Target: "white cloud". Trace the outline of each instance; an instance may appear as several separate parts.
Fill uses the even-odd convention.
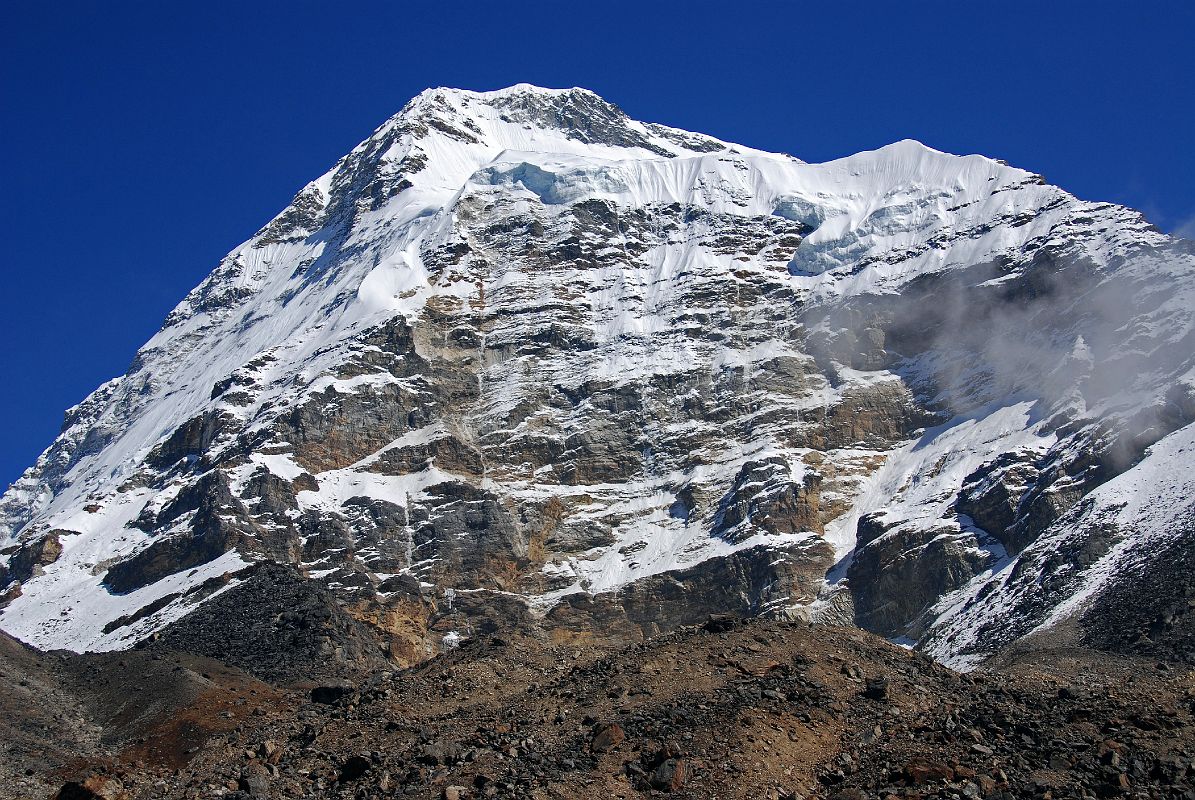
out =
[[[1195,240],[1195,214],[1192,215],[1181,221],[1173,228],[1172,235],[1179,238],[1190,239]]]

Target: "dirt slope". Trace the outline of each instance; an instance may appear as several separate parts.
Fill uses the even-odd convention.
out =
[[[411,670],[376,672],[354,683],[294,686],[274,694],[224,673],[184,711],[174,711],[175,728],[152,722],[143,729],[172,744],[174,759],[143,744],[114,750],[114,762],[92,757],[72,765],[79,780],[98,767],[121,781],[111,798],[308,797],[362,798],[419,797],[635,798],[660,793],[692,798],[1049,797],[1188,797],[1195,740],[1192,713],[1195,679],[1185,668],[1076,649],[1022,653],[991,669],[963,676],[861,631],[780,623],[719,620],[634,645],[584,651],[528,638],[482,638]],[[181,734],[178,719],[206,726],[206,741]],[[193,677],[193,668],[165,655],[157,664]],[[67,777],[68,767],[57,766],[54,779]]]

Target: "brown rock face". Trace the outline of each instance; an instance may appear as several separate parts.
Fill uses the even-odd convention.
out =
[[[188,421],[156,448],[153,465],[174,471],[182,487],[165,506],[144,511],[137,524],[155,541],[109,569],[105,582],[113,592],[128,592],[236,548],[247,556],[297,564],[338,589],[345,609],[372,627],[391,657],[404,664],[428,655],[454,628],[420,591],[386,589],[400,572],[447,590],[573,591],[547,618],[552,635],[583,635],[585,625],[613,626],[602,634],[636,637],[700,620],[710,612],[772,613],[813,599],[833,553],[816,535],[850,500],[858,476],[874,466],[859,450],[889,448],[924,417],[898,380],[841,385],[803,347],[800,306],[774,277],[800,241],[801,226],[778,217],[750,221],[679,206],[627,210],[602,202],[525,207],[466,196],[447,246],[422,252],[431,294],[417,316],[394,318],[354,335],[335,364],[303,395],[243,430],[236,414],[213,411]],[[621,258],[638,259],[692,223],[694,212],[710,231],[706,247],[716,253],[744,252],[762,260],[738,268],[733,286],[707,275],[684,285],[654,313],[672,320],[658,335],[628,340],[596,336],[606,311],[578,299],[605,261],[591,243],[616,236],[626,242]],[[616,552],[622,569],[637,572],[659,536],[707,547],[693,532],[737,547],[756,537],[789,537],[775,548],[754,547],[708,561],[685,553],[673,570],[647,569],[641,582],[591,599],[585,564],[598,551]],[[266,389],[273,358],[263,355],[217,386],[212,397],[242,410]],[[617,374],[601,365],[653,357],[663,347],[691,353],[666,369]],[[293,480],[246,462],[259,453],[291,459],[304,472]],[[345,482],[389,481],[383,490],[312,501]],[[524,270],[535,271],[537,288],[516,278]],[[721,360],[760,347],[762,356]],[[624,286],[620,302],[639,303]],[[568,576],[564,563],[576,564],[582,573]],[[464,298],[456,285],[475,287]]]
[[[7,570],[0,565],[0,584],[7,585],[10,580],[25,581],[42,573],[43,568],[57,561],[62,552],[61,535],[72,535],[75,532],[55,530],[13,549],[10,555]]]
[[[398,385],[386,385],[377,388],[371,387],[349,394],[340,393],[331,387],[319,394],[278,422],[278,435],[294,443],[295,461],[317,476],[322,471],[347,467],[376,452],[415,427],[421,405],[419,396]]]

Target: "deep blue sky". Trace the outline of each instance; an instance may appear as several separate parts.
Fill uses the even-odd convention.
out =
[[[0,487],[15,479],[56,434],[64,411],[106,378],[121,374],[170,309],[221,257],[279,211],[305,182],[317,176],[422,88],[441,85],[483,90],[519,82],[591,88],[638,117],[820,162],[910,136],[952,153],[980,152],[1037,172],[1083,198],[1115,201],[1141,209],[1163,229],[1195,225],[1195,2],[949,2],[764,3],[642,2],[635,3],[401,2],[29,2],[8,1],[0,20],[0,150],[3,160],[0,263]]]

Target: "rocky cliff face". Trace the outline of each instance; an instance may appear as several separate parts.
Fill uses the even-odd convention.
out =
[[[478,632],[530,627],[562,640],[653,635],[718,611],[844,620],[923,644],[936,656],[961,665],[1115,597],[1116,580],[1191,537],[1191,493],[1173,481],[1191,462],[1188,425],[1195,417],[1195,253],[1123,207],[1080,201],[1034,175],[979,156],[954,157],[908,141],[822,165],[631,119],[592,92],[520,86],[489,93],[431,89],[412,101],[223,262],[174,310],[127,371],[68,412],[61,435],[0,502],[4,630],[44,648],[123,649],[154,636],[253,666],[252,642],[313,627],[312,658],[413,663]],[[224,646],[211,640],[222,618],[254,608]],[[1131,491],[1157,502],[1132,506]]]

